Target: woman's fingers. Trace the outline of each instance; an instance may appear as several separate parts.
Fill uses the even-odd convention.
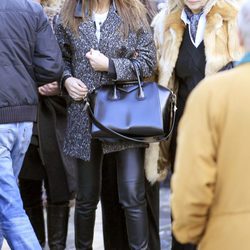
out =
[[[75,100],[82,100],[86,95],[88,91],[88,90],[85,84],[80,80],[76,78],[70,77],[65,82],[65,86],[70,96]]]
[[[91,49],[90,51],[86,53],[86,57],[88,58],[90,63],[92,67],[95,71],[108,71],[109,63],[109,58],[104,55],[104,54],[97,50]]]
[[[60,92],[58,84],[56,82],[54,83],[50,83],[42,86],[38,88],[40,94],[42,95],[49,96],[58,95]]]

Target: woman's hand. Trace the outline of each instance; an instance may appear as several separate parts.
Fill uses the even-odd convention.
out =
[[[82,81],[78,79],[73,77],[68,77],[70,78],[67,78],[64,84],[65,88],[67,89],[68,93],[73,100],[79,101],[84,99],[88,92],[88,88],[87,87]]]
[[[108,71],[109,67],[109,58],[104,55],[104,54],[97,50],[91,49],[86,55],[86,56],[89,60],[90,63],[92,67],[95,71]]]
[[[38,88],[39,93],[44,96],[54,96],[59,94],[60,92],[60,90],[57,82],[52,82],[54,83],[50,83],[42,86]]]

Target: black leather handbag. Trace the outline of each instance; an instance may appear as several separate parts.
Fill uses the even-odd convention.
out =
[[[105,141],[113,141],[122,140],[136,142],[143,142],[147,143],[156,142],[168,139],[172,131],[174,126],[176,106],[176,101],[175,94],[169,89],[159,85],[155,82],[141,82],[140,66],[139,62],[133,59],[132,64],[137,77],[137,81],[115,82],[109,85],[103,85],[99,88],[89,95],[88,109],[90,117],[92,121],[92,137]]]

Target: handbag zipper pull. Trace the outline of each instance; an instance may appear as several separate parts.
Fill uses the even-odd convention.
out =
[[[114,83],[113,92],[112,100],[117,100],[118,99],[117,88],[115,84]]]
[[[141,85],[141,81],[139,81],[139,93],[138,98],[140,99],[144,99],[145,97],[145,95],[143,89]]]

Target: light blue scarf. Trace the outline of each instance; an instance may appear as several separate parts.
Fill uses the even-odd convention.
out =
[[[245,63],[250,63],[250,52],[247,52],[243,57],[237,64],[237,66]]]

